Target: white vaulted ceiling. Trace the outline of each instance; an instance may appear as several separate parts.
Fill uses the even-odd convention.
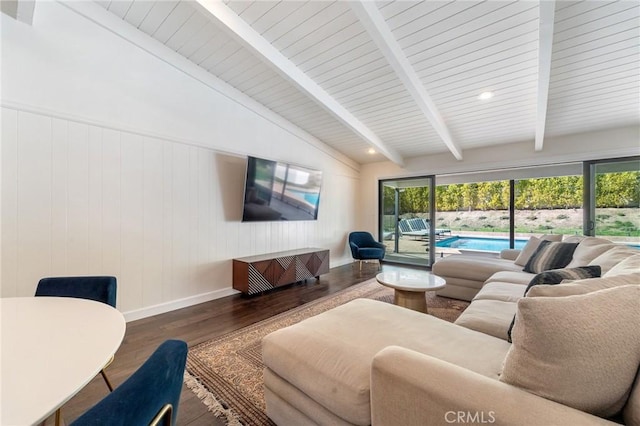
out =
[[[544,150],[544,137],[640,124],[640,4],[636,1],[562,1],[554,2],[516,1],[387,1],[355,3],[340,1],[140,1],[98,1],[101,6],[332,147],[362,164],[387,158],[398,163],[413,157],[449,151],[458,158],[463,158],[465,149],[526,141]],[[489,100],[479,100],[477,95],[488,90],[495,95]],[[373,146],[379,154],[366,153]]]

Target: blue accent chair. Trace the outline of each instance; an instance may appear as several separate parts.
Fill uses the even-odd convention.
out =
[[[73,277],[56,277],[44,278],[39,281],[35,294],[36,297],[42,296],[65,297],[69,297],[92,300],[107,304],[115,308],[116,303],[117,281],[115,277],[111,276],[77,276]],[[113,357],[100,372],[109,390],[113,392],[113,387],[104,370],[113,360]],[[58,410],[56,413],[56,424],[59,424],[59,418],[60,414]]]
[[[44,278],[39,281],[36,291],[35,296],[71,297],[92,300],[104,303],[114,307],[116,306],[117,279],[112,276],[77,276],[75,277],[58,277]]]
[[[362,270],[362,260],[376,260],[381,261],[385,255],[385,245],[375,240],[371,234],[372,233],[361,231],[356,231],[349,234],[348,240],[352,255],[352,257],[360,262],[359,268]]]
[[[101,425],[118,426],[143,425],[175,425],[176,421],[188,349],[186,342],[179,340],[167,340],[159,346],[143,365],[115,390],[73,422],[73,426]]]

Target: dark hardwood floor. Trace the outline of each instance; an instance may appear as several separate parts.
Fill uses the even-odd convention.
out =
[[[164,340],[173,338],[184,340],[191,346],[241,328],[321,297],[325,296],[374,277],[379,272],[377,264],[364,264],[361,273],[355,263],[331,269],[329,273],[321,276],[319,281],[311,280],[305,283],[291,285],[255,296],[234,295],[163,314],[128,323],[124,340],[113,361],[106,371],[113,385],[117,386],[133,373]],[[64,421],[68,424],[109,393],[101,376],[97,376],[88,385],[66,404],[61,408]],[[223,425],[190,390],[183,386],[178,417],[178,425]],[[408,267],[386,263],[382,265],[382,270],[394,270]],[[51,418],[46,424],[52,424]]]

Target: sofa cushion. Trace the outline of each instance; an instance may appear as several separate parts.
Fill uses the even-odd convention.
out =
[[[487,279],[485,283],[497,282],[510,283],[516,284],[527,285],[536,274],[525,272],[521,271],[503,271],[497,272]]]
[[[473,330],[505,340],[507,339],[507,333],[510,323],[514,316],[516,309],[516,303],[498,300],[474,300],[460,316],[455,322],[455,324]]]
[[[640,324],[640,286],[633,285],[613,288],[582,295],[552,298],[544,297],[527,297],[520,299],[517,305],[516,321],[513,331],[513,343],[505,359],[503,371],[500,380],[543,397],[598,416],[609,417],[618,414],[625,403],[633,383],[640,361],[640,329],[634,325]]]
[[[559,242],[541,241],[540,244],[523,269],[523,271],[533,273],[539,273],[548,270],[563,268],[571,261],[573,253],[578,245],[577,243],[567,243]]]
[[[578,245],[575,250],[571,262],[566,266],[570,268],[583,266],[587,266],[594,259],[603,253],[617,246],[609,240],[601,238],[589,237],[585,237]]]
[[[588,237],[581,235],[571,235],[562,239],[563,242],[574,243],[579,243],[583,241],[583,240]]]
[[[434,274],[444,277],[453,277],[466,279],[483,283],[493,274],[500,271],[520,271],[521,267],[515,265],[513,261],[503,259],[469,255],[452,255],[435,262],[432,269]]]
[[[528,292],[527,297],[558,297],[585,294],[604,289],[626,285],[640,285],[640,272],[629,274],[610,277],[595,278],[579,280],[564,284],[554,285],[537,285]]]
[[[523,297],[526,286],[524,285],[514,284],[510,282],[489,282],[484,285],[478,294],[474,297],[473,301],[480,300],[496,300],[515,303],[522,297]]]
[[[623,416],[624,424],[629,425],[640,425],[640,369],[639,367],[633,387],[626,405],[623,410]]]
[[[500,251],[499,256],[502,259],[510,260],[515,261],[522,251],[521,249],[504,249]]]
[[[471,370],[483,375],[497,379],[510,344],[505,341],[455,325],[437,318],[387,303],[366,299],[358,299],[267,335],[262,341],[263,359],[266,367],[336,415],[354,424],[370,425],[370,370],[374,355],[387,346],[397,345],[441,359]]]
[[[543,284],[552,285],[559,284],[565,280],[577,280],[591,278],[597,278],[601,276],[601,268],[596,265],[591,266],[586,266],[582,267],[557,269],[543,272],[538,274],[530,281],[525,290],[524,295],[526,296],[532,287]]]
[[[546,234],[539,238],[534,236],[531,236],[526,244],[523,248],[518,256],[514,262],[517,265],[524,267],[527,263],[530,258],[537,249],[540,244],[540,242],[544,240],[549,241],[554,241],[558,242],[562,241],[563,234]]]
[[[615,266],[625,260],[625,259],[638,253],[638,250],[628,246],[620,245],[614,247],[598,256],[589,263],[589,265],[599,265],[602,270],[602,274],[605,278],[608,272]]]
[[[609,269],[605,276],[606,277],[612,277],[618,275],[622,275],[636,272],[640,272],[640,252],[636,253],[638,254],[631,255],[626,258],[616,265]]]

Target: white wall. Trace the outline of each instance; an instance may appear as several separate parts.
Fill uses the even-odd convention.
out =
[[[445,153],[409,159],[403,168],[391,162],[383,162],[363,165],[361,169],[361,186],[360,190],[363,214],[359,215],[358,227],[378,235],[378,183],[380,179],[432,175],[478,172],[471,180],[476,179],[485,172],[494,170],[558,164],[608,158],[613,158],[640,155],[640,127],[632,126],[608,130],[550,138],[545,138],[544,149],[540,152],[534,152],[534,141],[466,150],[463,153],[464,160],[458,161],[449,153]],[[569,167],[567,173],[575,172],[575,167]],[[456,179],[444,179],[451,182]]]
[[[138,38],[135,45],[56,2],[38,2],[32,27],[2,15],[2,224],[2,260],[0,296],[32,296],[39,277],[87,274],[112,274],[118,277],[118,308],[133,319],[231,294],[231,258],[303,247],[330,248],[332,267],[351,261],[345,242],[347,233],[355,227],[360,168],[353,162],[260,107],[201,70],[188,68],[179,57],[154,41],[123,27],[123,33]],[[246,154],[302,164],[325,172],[318,222],[240,223]],[[95,5],[83,5],[109,26],[125,25]]]

